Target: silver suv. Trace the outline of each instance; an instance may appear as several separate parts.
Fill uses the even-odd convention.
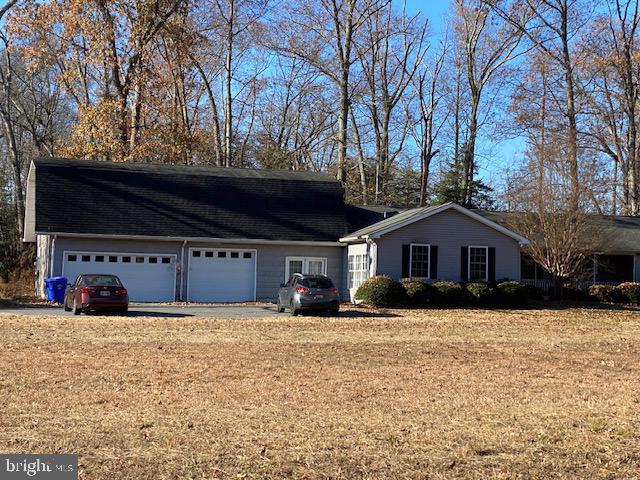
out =
[[[334,315],[338,314],[340,301],[338,291],[331,280],[328,276],[313,274],[303,274],[295,273],[286,284],[281,284],[278,294],[277,307],[279,312],[284,312],[285,308],[289,308],[292,316],[295,316],[302,311],[327,311]]]

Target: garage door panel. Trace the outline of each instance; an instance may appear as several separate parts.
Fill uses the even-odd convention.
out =
[[[247,250],[207,249],[191,249],[189,258],[188,297],[189,301],[204,302],[238,302],[255,300],[255,272],[256,252]]]
[[[65,252],[63,270],[63,274],[71,283],[81,274],[101,273],[117,275],[127,289],[131,301],[148,302],[175,301],[176,269],[176,255],[170,255],[115,253],[75,252]]]

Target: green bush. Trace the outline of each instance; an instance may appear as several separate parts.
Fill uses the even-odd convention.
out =
[[[474,282],[468,283],[465,287],[471,298],[475,304],[483,306],[489,306],[494,303],[495,299],[495,293],[493,289],[486,283],[480,282]]]
[[[501,305],[511,307],[523,307],[528,305],[528,289],[523,285],[516,281],[503,281],[505,282],[498,283],[496,287],[497,299]]]
[[[634,282],[626,282],[619,285],[614,289],[619,292],[618,295],[620,297],[622,302],[636,304],[640,303],[640,283]]]
[[[437,290],[431,285],[421,280],[415,279],[403,279],[401,283],[405,291],[406,305],[413,307],[423,307],[429,305],[434,304],[437,296]]]
[[[437,291],[437,296],[436,300],[437,304],[444,306],[459,306],[468,303],[468,293],[459,283],[448,281],[440,281],[432,284],[433,288]]]
[[[598,301],[604,303],[617,303],[622,299],[621,292],[614,287],[610,285],[603,285],[595,284],[597,285],[592,285],[588,288],[588,292],[589,296]]]
[[[401,284],[386,276],[379,275],[368,279],[358,288],[354,299],[361,300],[365,303],[374,307],[386,308],[403,306],[406,302],[406,296],[405,291]]]

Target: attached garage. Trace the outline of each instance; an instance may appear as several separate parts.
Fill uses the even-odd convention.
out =
[[[174,301],[176,297],[176,267],[177,261],[175,255],[138,254],[134,253],[114,253],[70,251],[65,251],[63,258],[63,269],[62,274],[72,283],[79,274],[101,273],[117,275],[129,292],[130,301],[147,302],[157,302]]]
[[[256,297],[256,250],[190,248],[189,253],[187,297],[188,301],[201,302],[235,302],[254,301]]]

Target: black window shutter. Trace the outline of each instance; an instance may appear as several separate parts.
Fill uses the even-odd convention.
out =
[[[429,263],[430,269],[430,279],[436,279],[438,275],[438,245],[431,245],[430,250],[430,259]]]
[[[495,282],[496,278],[496,252],[495,247],[488,247],[488,282]]]
[[[462,246],[461,249],[460,282],[464,282],[468,281],[468,246]]]
[[[410,245],[406,244],[402,246],[402,278],[408,278],[410,275]]]

